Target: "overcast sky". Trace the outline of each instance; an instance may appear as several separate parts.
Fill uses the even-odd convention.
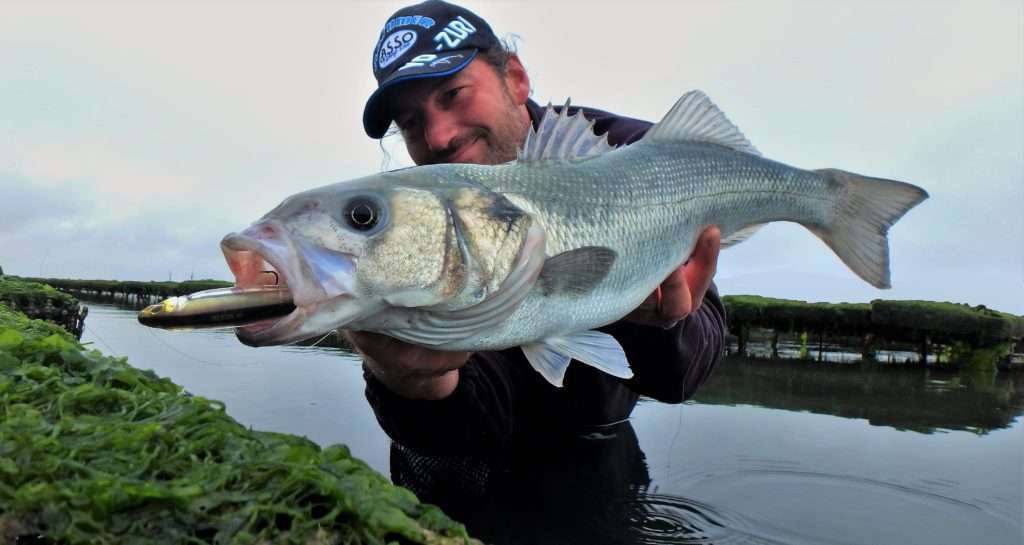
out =
[[[705,90],[765,156],[805,168],[832,167],[919,184],[933,196],[891,229],[892,291],[877,290],[858,279],[815,237],[794,224],[773,224],[747,242],[722,253],[717,281],[723,293],[750,293],[816,301],[868,301],[874,298],[943,300],[979,304],[1024,315],[1024,8],[1022,2],[866,2],[862,1],[634,2],[465,2],[501,35],[515,34],[538,101],[572,102],[656,121],[685,90]],[[217,243],[226,232],[240,230],[289,195],[308,188],[380,171],[384,157],[381,146],[363,133],[360,113],[374,85],[369,60],[380,27],[401,2],[5,2],[0,20],[0,264],[6,273],[33,276],[151,280],[230,277]],[[388,169],[411,165],[398,138],[382,143],[392,154]]]

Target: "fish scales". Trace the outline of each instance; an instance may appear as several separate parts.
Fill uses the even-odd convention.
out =
[[[546,232],[546,253],[552,255],[587,246],[604,246],[617,251],[617,262],[631,264],[627,267],[615,267],[582,304],[571,296],[545,295],[535,286],[514,314],[504,323],[471,341],[476,349],[513,347],[531,338],[553,334],[562,324],[571,323],[588,328],[600,327],[638,306],[691,252],[702,227],[713,224],[721,228],[723,240],[748,225],[784,220],[826,224],[830,215],[829,183],[819,174],[708,143],[654,144],[640,142],[579,164],[555,161],[546,164],[485,167],[474,165],[446,165],[436,168],[437,176],[478,184],[505,196],[534,217]],[[445,346],[454,350],[469,348],[456,342]],[[423,172],[404,174],[422,180]]]

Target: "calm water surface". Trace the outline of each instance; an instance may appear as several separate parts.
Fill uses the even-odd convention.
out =
[[[1024,408],[1024,373],[972,376],[916,369],[862,369],[855,365],[778,363],[728,358],[695,400],[679,406],[641,400],[630,422],[613,437],[568,446],[537,446],[540,457],[551,461],[525,475],[490,501],[444,507],[468,523],[472,532],[494,543],[935,544],[1024,544],[1024,436],[1020,421]],[[152,369],[196,394],[223,401],[229,414],[252,428],[304,435],[322,445],[346,443],[353,453],[386,475],[392,475],[391,446],[364,399],[360,362],[347,351],[333,348],[287,347],[249,348],[239,343],[230,331],[167,332],[138,326],[133,310],[92,302],[83,339],[106,353],[126,357],[136,367]]]

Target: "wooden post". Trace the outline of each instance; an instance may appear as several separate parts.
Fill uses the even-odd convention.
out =
[[[737,336],[737,350],[740,356],[746,357],[746,348],[748,329],[745,325],[740,325],[739,330]]]
[[[876,354],[874,346],[874,335],[869,332],[862,337],[862,344],[861,351],[862,361],[874,361],[876,358]]]

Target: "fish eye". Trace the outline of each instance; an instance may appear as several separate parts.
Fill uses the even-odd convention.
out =
[[[381,211],[379,205],[373,200],[367,198],[357,197],[346,203],[344,211],[344,218],[348,225],[354,229],[360,231],[368,231],[372,229],[379,223],[381,216]]]

